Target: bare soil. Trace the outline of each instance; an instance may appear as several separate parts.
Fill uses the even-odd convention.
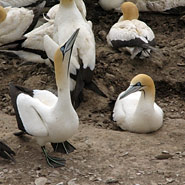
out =
[[[148,24],[153,30],[156,36],[156,42],[161,52],[151,54],[150,58],[143,60],[137,59],[131,60],[129,55],[125,52],[121,52],[108,47],[106,41],[106,35],[111,27],[118,19],[121,14],[113,12],[105,12],[100,8],[95,0],[90,1],[86,1],[88,15],[87,18],[93,22],[93,28],[96,40],[96,47],[97,51],[96,60],[96,67],[94,75],[94,80],[99,87],[107,94],[108,98],[101,97],[89,90],[84,90],[84,101],[77,110],[80,120],[80,126],[78,134],[77,134],[69,140],[78,150],[68,155],[54,153],[49,145],[47,147],[51,154],[65,158],[67,162],[65,167],[53,169],[48,166],[39,146],[33,138],[29,136],[20,139],[13,135],[13,132],[17,131],[17,126],[13,109],[10,100],[8,89],[9,82],[13,82],[20,85],[35,89],[46,89],[56,93],[56,88],[54,74],[49,67],[43,64],[20,65],[25,61],[0,54],[0,126],[1,130],[0,135],[0,139],[6,142],[16,153],[16,163],[1,159],[0,162],[0,184],[7,185],[27,185],[34,184],[35,180],[40,177],[47,178],[47,184],[55,185],[60,182],[70,185],[92,185],[115,184],[134,185],[138,184],[143,185],[181,185],[185,184],[185,39],[185,18],[181,15],[172,15],[141,13],[140,19]],[[111,100],[115,100],[120,92],[126,89],[132,77],[140,73],[145,73],[151,76],[155,82],[157,94],[156,95],[156,101],[162,108],[165,114],[164,121],[164,125],[159,131],[149,134],[138,134],[122,131],[114,125],[114,123],[110,118],[113,107],[110,106]]]

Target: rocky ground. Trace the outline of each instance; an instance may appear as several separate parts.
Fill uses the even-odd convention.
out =
[[[14,83],[36,89],[46,89],[56,93],[56,88],[54,75],[50,68],[43,64],[33,64],[28,66],[22,65],[23,61],[19,59],[10,57],[0,54],[0,124],[1,131],[0,135],[0,139],[4,141],[16,152],[15,163],[0,159],[0,184],[7,185],[23,185],[34,184],[35,180],[39,185],[45,184],[54,185],[58,183],[66,185],[92,185],[115,184],[134,185],[138,184],[143,185],[181,185],[185,184],[185,72],[185,18],[181,15],[169,15],[146,13],[141,13],[140,19],[148,24],[153,30],[156,36],[156,41],[160,52],[152,54],[150,58],[143,60],[137,59],[131,60],[129,55],[125,52],[121,52],[108,47],[106,41],[106,36],[112,24],[116,22],[120,15],[119,13],[111,12],[105,12],[100,8],[95,0],[90,1],[86,1],[88,14],[87,18],[93,22],[93,29],[96,40],[96,67],[94,77],[94,81],[109,98],[103,98],[88,90],[84,90],[84,101],[77,110],[80,120],[80,126],[79,131],[70,141],[78,150],[68,155],[55,154],[56,155],[65,158],[67,162],[65,167],[53,169],[48,166],[42,153],[40,148],[33,137],[27,136],[23,139],[16,138],[13,133],[17,128],[14,112],[10,100],[8,89],[9,81]],[[122,131],[116,127],[110,117],[113,107],[109,106],[111,101],[116,99],[119,93],[127,88],[132,77],[140,73],[145,73],[151,76],[155,82],[156,88],[156,101],[161,107],[165,113],[164,120],[164,125],[159,131],[149,134],[138,134]],[[54,153],[49,145],[47,147],[51,154]],[[42,183],[38,183],[39,179]]]

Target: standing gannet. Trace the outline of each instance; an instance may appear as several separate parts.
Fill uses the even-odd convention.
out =
[[[43,9],[45,5],[45,1],[44,1],[36,7],[31,10],[24,8],[18,8],[14,7],[14,8],[9,7],[3,8],[4,7],[0,6],[0,46],[22,39],[24,34],[32,30],[36,24],[38,20],[39,16]]]
[[[113,120],[117,122],[116,123],[121,129],[131,131],[129,132],[143,133],[147,133],[152,132],[157,130],[162,126],[163,122],[163,112],[161,108],[154,102],[155,100],[155,86],[153,81],[151,77],[147,75],[143,74],[139,74],[133,78],[127,90],[119,94],[119,95],[116,101],[113,111]]]
[[[147,26],[144,22],[138,20],[139,14],[138,9],[134,3],[130,2],[126,2],[121,5],[121,10],[122,8],[123,15],[118,21],[118,22],[113,25],[110,30],[107,36],[107,40],[108,44],[115,48],[117,48],[126,47],[126,48],[131,55],[131,58],[134,59],[136,55],[138,55],[139,54],[141,59],[147,57],[149,57],[151,49],[154,50],[156,49],[152,46],[155,46],[155,36],[151,28]]]
[[[53,94],[46,90],[31,90],[19,86],[15,86],[10,83],[10,94],[15,112],[18,125],[18,128],[24,132],[35,137],[39,145],[40,145],[45,156],[48,164],[53,167],[64,166],[64,160],[55,157],[51,157],[46,151],[45,146],[46,143],[51,142],[54,149],[59,152],[64,152],[68,153],[73,151],[75,148],[70,144],[66,140],[68,139],[77,132],[79,124],[78,116],[71,103],[69,77],[69,68],[72,49],[78,33],[79,29],[78,28],[63,46],[58,48],[55,54],[54,59],[55,72],[56,78],[56,82],[58,90],[58,98]]]
[[[1,157],[6,159],[13,160],[14,162],[14,157],[13,157],[15,154],[15,152],[8,146],[4,143],[0,141],[0,155]]]
[[[53,41],[50,37],[46,36],[44,38],[45,51],[52,61],[53,51],[51,49],[63,43],[65,43],[66,39],[75,29],[79,27],[80,29],[78,36],[76,40],[72,54],[70,68],[70,74],[71,80],[70,87],[72,94],[72,102],[75,108],[77,108],[82,100],[82,96],[83,88],[86,87],[93,90],[99,94],[105,96],[92,81],[93,73],[95,66],[95,43],[94,36],[91,25],[84,18],[77,7],[74,0],[60,0],[60,6],[55,18],[54,26],[54,30]]]

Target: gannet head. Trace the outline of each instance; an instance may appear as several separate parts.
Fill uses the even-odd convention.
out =
[[[69,5],[75,0],[60,0],[60,4],[66,6],[64,5]]]
[[[1,5],[0,8],[0,23],[4,21],[6,18],[7,14],[5,10]]]
[[[66,74],[66,76],[67,76],[69,72],[69,68],[71,55],[74,43],[78,34],[79,30],[80,29],[77,29],[68,40],[65,44],[58,48],[56,52],[55,53],[54,58],[55,72],[57,85],[59,84]]]
[[[151,96],[152,99],[155,99],[155,86],[153,81],[151,77],[145,74],[140,74],[138,75],[137,75],[131,80],[130,85],[127,89],[120,97],[120,99],[121,99],[127,96],[132,93],[139,91],[143,91],[146,94],[150,96]]]
[[[137,7],[134,3],[130,2],[124,2],[123,4],[122,2],[121,8],[123,15],[123,19],[126,20],[138,19],[139,15],[139,12]]]

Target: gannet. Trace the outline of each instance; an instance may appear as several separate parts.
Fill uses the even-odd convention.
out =
[[[73,151],[75,148],[70,144],[66,140],[75,134],[78,130],[79,122],[78,116],[72,105],[71,101],[69,83],[69,68],[72,49],[78,33],[79,29],[78,28],[63,46],[58,48],[55,54],[54,59],[55,73],[56,79],[56,83],[58,90],[58,97],[46,90],[32,90],[11,84],[10,85],[10,94],[15,112],[18,125],[18,127],[21,131],[26,133],[35,137],[39,145],[40,145],[45,156],[48,164],[53,167],[64,166],[64,160],[55,157],[51,157],[47,152],[45,148],[46,143],[51,142],[53,147],[55,151],[68,153]]]
[[[132,79],[130,85],[127,90],[120,93],[116,101],[113,111],[113,120],[117,122],[116,123],[121,129],[131,131],[129,132],[143,133],[147,133],[152,132],[157,130],[162,126],[163,122],[163,112],[161,108],[154,102],[155,100],[155,86],[153,81],[151,77],[145,74],[139,74]]]
[[[129,0],[131,2],[135,3],[138,8],[140,12],[156,12],[172,14],[181,14],[185,12],[185,1],[183,0]],[[109,0],[99,0],[99,3],[101,7],[105,10],[111,10],[120,11],[120,7],[121,3],[127,2],[128,0],[113,0],[115,1]]]
[[[1,157],[6,159],[13,160],[14,162],[14,157],[12,157],[16,154],[15,153],[11,148],[1,141],[0,142],[0,155]]]
[[[98,2],[101,7],[105,10],[108,11],[114,9],[115,10],[119,9],[120,5],[125,1],[123,0],[99,0],[99,2]]]
[[[22,40],[13,44],[11,43],[7,45],[0,47],[0,52],[7,54],[9,53],[13,53],[19,57],[20,58],[25,60],[26,62],[24,63],[31,62],[40,63],[44,63],[51,67],[53,67],[52,62],[48,57],[45,52],[43,40],[43,36],[47,35],[52,38],[53,38],[54,26],[54,20],[57,12],[59,8],[60,4],[57,4],[50,8],[45,17],[43,18],[47,21],[46,22],[38,27],[29,32],[25,34],[24,35]],[[76,3],[79,10],[84,18],[85,20],[86,14],[86,8],[84,3],[83,0],[75,0],[75,4]],[[49,44],[48,47],[50,47]],[[59,47],[58,45],[57,48]]]
[[[83,88],[86,87],[92,89],[100,95],[105,96],[92,81],[93,73],[95,66],[95,43],[94,36],[91,25],[84,18],[78,9],[74,1],[75,0],[60,0],[60,6],[55,18],[54,27],[54,31],[53,40],[47,36],[44,37],[44,44],[47,55],[53,61],[53,52],[57,46],[65,42],[67,37],[77,28],[79,27],[80,29],[77,39],[75,43],[71,58],[70,71],[71,80],[70,87],[72,94],[72,102],[75,108],[77,108],[81,101]]]
[[[36,7],[31,10],[24,8],[18,8],[14,7],[14,8],[9,7],[3,8],[4,7],[0,6],[0,46],[22,39],[24,34],[25,34],[33,29],[37,22],[40,14],[45,5],[45,1],[44,1]]]
[[[45,0],[0,0],[0,6],[7,7],[11,6],[12,7],[35,7],[40,3],[44,1]],[[49,6],[57,3],[59,1],[57,0],[46,0],[47,2],[47,6]]]
[[[157,12],[173,14],[177,14],[184,13],[185,11],[185,1],[183,0],[151,0],[129,0],[136,4],[139,10],[145,12],[145,11],[150,12]]]
[[[121,5],[121,10],[122,8],[123,15],[118,21],[118,22],[113,25],[110,30],[107,36],[107,40],[108,44],[115,48],[117,48],[126,47],[126,48],[131,55],[131,58],[134,59],[136,55],[140,55],[141,60],[142,59],[150,56],[150,51],[156,49],[152,46],[155,46],[155,36],[151,28],[147,26],[144,22],[138,20],[139,14],[138,10],[135,4],[131,2],[126,2]]]

